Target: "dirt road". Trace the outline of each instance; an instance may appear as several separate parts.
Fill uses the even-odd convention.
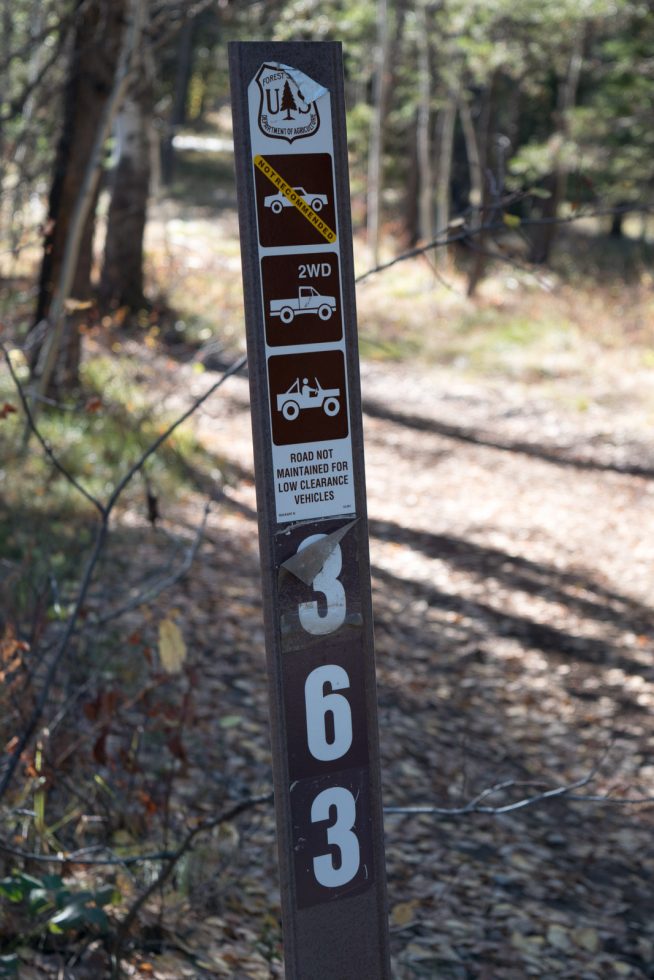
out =
[[[500,806],[591,775],[577,796],[654,796],[654,693],[652,585],[654,476],[652,445],[608,410],[582,415],[531,393],[525,385],[467,379],[458,372],[385,364],[363,365],[367,470],[385,795],[386,803],[458,807],[498,783],[514,783],[485,801]],[[654,852],[651,807],[623,807],[590,801],[552,800],[499,816],[387,816],[389,885],[395,975],[399,978],[597,978],[654,976],[654,928],[650,917]],[[196,628],[208,675],[206,710],[220,736],[210,752],[210,766],[227,785],[267,786],[265,699],[257,574],[256,525],[246,381],[232,380],[198,417],[198,431],[209,447],[232,462],[234,481],[214,515],[202,558],[187,586],[189,630]],[[247,845],[230,859],[216,899],[221,909],[235,904],[250,933],[234,938],[234,950],[248,948],[268,913],[274,862],[268,814],[245,830]],[[257,957],[241,961],[242,976],[277,975]],[[215,713],[216,690],[221,698],[223,725]],[[216,643],[207,649],[208,621]],[[191,381],[199,391],[206,379]]]

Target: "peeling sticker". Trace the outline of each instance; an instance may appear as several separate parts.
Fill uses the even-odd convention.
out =
[[[279,69],[287,72],[302,90],[307,102],[315,102],[329,91],[326,87],[312,79],[304,73],[293,67],[283,64],[273,63]]]
[[[281,567],[292,574],[305,584],[310,586],[323,567],[325,563],[343,538],[357,522],[357,517],[342,527],[309,545],[282,563]]]
[[[275,62],[262,64],[255,78],[260,94],[260,103],[258,113],[258,125],[264,135],[273,139],[280,139],[292,144],[295,140],[312,136],[318,131],[321,122],[317,102],[328,90],[297,69]]]

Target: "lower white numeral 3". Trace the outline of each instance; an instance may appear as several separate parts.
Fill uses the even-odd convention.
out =
[[[359,869],[360,859],[360,851],[358,839],[352,829],[356,819],[356,806],[354,797],[350,791],[342,787],[333,787],[320,792],[313,802],[311,809],[311,821],[314,823],[330,819],[331,809],[336,808],[336,820],[327,828],[327,844],[338,847],[340,854],[339,866],[335,867],[332,853],[318,856],[313,859],[314,874],[318,882],[325,887],[333,888],[343,886],[353,879]]]

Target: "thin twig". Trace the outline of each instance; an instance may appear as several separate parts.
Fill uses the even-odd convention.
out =
[[[33,433],[53,465],[71,485],[95,507],[102,517],[105,513],[105,508],[102,503],[81,484],[65,466],[61,463],[50,445],[42,434],[37,425],[24,389],[18,378],[11,360],[10,354],[4,343],[0,342],[0,349],[7,365],[26,417],[28,427]]]
[[[446,237],[441,237],[446,235],[453,222],[461,220],[461,215],[451,221],[448,227],[437,232],[436,237],[428,242],[405,251],[396,256],[392,259],[374,266],[358,276],[355,281],[359,283],[376,274],[386,270],[401,262],[420,256],[434,249],[462,242],[468,242],[475,236],[490,231],[503,231],[512,230],[503,221],[493,220],[478,226],[473,229],[465,226],[461,230]],[[637,208],[632,204],[621,207],[599,207],[583,211],[578,211],[571,215],[546,218],[521,219],[518,228],[536,227],[555,224],[560,225],[572,224],[581,220],[594,217],[605,217],[629,213]],[[651,213],[654,209],[648,206],[643,206],[636,209],[646,213]],[[499,255],[493,257],[504,258]]]
[[[183,422],[187,420],[228,378],[236,374],[243,368],[247,361],[247,356],[243,355],[228,368],[223,373],[220,378],[201,395],[192,402],[189,408],[180,415],[150,446],[133,465],[114,489],[106,505],[107,511],[111,510],[127,485],[144,464]]]
[[[590,784],[597,774],[598,764],[585,776],[574,782],[552,788],[514,802],[497,806],[485,805],[481,802],[498,793],[513,788],[541,784],[534,781],[507,780],[486,788],[461,807],[441,807],[429,805],[384,806],[383,811],[387,816],[406,815],[429,815],[449,817],[469,816],[476,814],[500,816],[555,799],[563,799],[573,802],[620,806],[638,806],[654,804],[654,796],[617,797],[606,794],[579,794],[574,791]],[[180,846],[175,851],[162,851],[122,857],[84,857],[86,853],[103,849],[102,845],[62,854],[46,855],[22,850],[0,839],[0,851],[26,860],[58,865],[73,864],[84,866],[108,866],[131,865],[156,861],[166,861],[176,863],[188,849],[197,835],[222,823],[251,806],[272,801],[272,792],[259,796],[250,798],[226,813],[204,822],[190,832]],[[163,881],[158,880],[139,904],[139,908]]]
[[[167,860],[167,864],[145,890],[135,900],[118,927],[113,952],[113,978],[120,976],[120,962],[122,949],[127,936],[139,912],[148,899],[165,884],[179,861],[190,849],[198,836],[236,818],[240,814],[262,804],[270,803],[273,798],[272,792],[246,798],[214,817],[203,821],[187,833],[183,841]]]
[[[503,262],[508,264],[514,268],[529,275],[536,280],[541,289],[546,292],[552,292],[552,283],[542,273],[532,266],[525,262],[523,262],[514,256],[495,250],[478,245],[471,236],[471,237],[464,242],[465,246],[478,255],[482,255],[493,260]]]
[[[243,367],[247,359],[244,355],[235,362],[200,396],[158,437],[129,469],[113,490],[106,504],[97,504],[101,518],[92,550],[84,571],[76,600],[67,622],[63,635],[47,668],[41,691],[30,716],[10,756],[0,783],[0,800],[5,795],[21,756],[33,735],[41,718],[59,666],[67,652],[88,593],[93,575],[106,541],[111,514],[121,494],[132,478],[144,464],[182,423],[188,418],[230,377]],[[37,435],[38,429],[31,414],[26,417],[31,430]]]
[[[524,809],[556,798],[563,798],[576,802],[587,802],[616,805],[641,805],[654,803],[654,796],[626,797],[616,797],[598,794],[592,795],[578,794],[574,791],[588,785],[595,779],[599,764],[585,776],[571,783],[555,787],[511,803],[495,806],[482,804],[483,800],[496,793],[518,786],[530,785],[519,781],[509,780],[486,789],[461,807],[439,807],[428,805],[384,806],[384,813],[390,815],[440,815],[449,817],[473,814],[482,814],[498,816]]]
[[[76,628],[77,622],[84,604],[95,568],[103,549],[107,535],[109,513],[105,512],[98,528],[92,551],[85,568],[76,602],[67,622],[64,633],[47,669],[41,690],[31,714],[10,756],[0,784],[0,800],[5,795],[21,756],[31,739],[42,716],[57,670],[67,651]]]
[[[22,850],[0,839],[0,852],[8,854],[26,861],[55,865],[80,865],[85,867],[102,866],[127,866],[154,861],[167,860],[173,857],[175,852],[169,851],[163,851],[122,857],[100,858],[88,858],[83,856],[89,849],[50,855]]]
[[[195,537],[188,549],[179,567],[172,572],[113,610],[95,618],[90,618],[80,631],[82,633],[119,618],[129,612],[151,602],[164,591],[179,582],[191,568],[202,542],[212,502],[209,498],[205,504],[201,522],[197,529]]]

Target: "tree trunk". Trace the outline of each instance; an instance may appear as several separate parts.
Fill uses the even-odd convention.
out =
[[[469,196],[470,212],[469,226],[474,230],[478,226],[480,218],[480,211],[483,199],[483,172],[478,140],[473,121],[470,106],[466,99],[462,98],[460,102],[460,115],[468,164],[468,169],[470,188]]]
[[[119,53],[125,13],[125,0],[114,0],[110,5],[98,0],[78,2],[78,19],[73,41],[64,96],[64,108],[62,129],[57,149],[49,198],[36,312],[37,325],[48,317],[55,287],[61,276],[71,217],[74,213],[96,138],[98,123],[111,92]],[[91,299],[91,276],[95,210],[98,192],[96,187],[85,219],[69,296],[82,303]],[[59,354],[56,374],[52,377],[55,395],[58,388],[65,389],[77,383],[79,362],[79,331],[76,324],[72,324]],[[39,359],[41,344],[33,352],[33,367]]]
[[[174,166],[175,162],[173,140],[178,128],[186,122],[186,115],[189,85],[192,73],[193,55],[193,41],[194,21],[192,17],[184,21],[179,36],[173,98],[169,119],[161,148],[161,180],[166,185],[171,184],[174,174]]]
[[[129,78],[132,57],[139,33],[144,0],[129,0],[130,18],[127,33],[123,29],[123,19],[115,16],[117,4],[109,12],[104,4],[90,4],[77,9],[79,17],[71,59],[65,105],[67,114],[57,159],[57,167],[52,191],[38,307],[40,319],[50,329],[38,346],[33,366],[39,396],[68,390],[77,383],[80,347],[79,325],[64,316],[68,306],[79,307],[90,293],[91,251],[93,240],[93,218],[98,191],[103,149],[114,116],[124,97]],[[88,112],[92,107],[101,113],[90,121],[80,118],[74,98],[79,96]],[[61,168],[70,164],[79,182],[74,188],[70,186],[70,174]],[[102,60],[102,71],[89,61],[90,51]],[[90,87],[94,89],[93,96],[84,97]],[[108,58],[109,49],[113,55],[113,65]]]
[[[79,17],[73,43],[64,98],[64,115],[61,135],[57,148],[50,194],[36,314],[37,322],[46,316],[60,269],[70,219],[94,141],[98,119],[111,90],[117,60],[125,8],[125,0],[117,0],[109,6],[98,0],[78,1]],[[73,288],[74,297],[85,299],[90,295],[90,278],[91,258],[88,246],[92,240],[94,215],[90,214],[87,221]]]
[[[3,0],[1,18],[0,41],[0,54],[3,64],[9,66],[12,46],[13,36],[14,18],[12,14],[13,0]],[[0,118],[0,166],[4,165],[6,160],[5,147],[5,140],[2,120]],[[4,182],[4,171],[0,168],[0,190]],[[8,68],[5,84],[9,84],[10,72]]]
[[[493,73],[484,91],[479,127],[479,136],[475,131],[469,107],[463,100],[461,104],[461,115],[469,162],[471,190],[470,194],[471,208],[470,228],[471,232],[470,246],[473,252],[473,260],[468,280],[467,293],[468,297],[473,297],[485,271],[487,257],[485,253],[487,236],[481,229],[486,218],[491,200],[490,182],[484,178],[491,154],[495,84],[496,77]]]
[[[374,263],[378,265],[380,237],[385,125],[396,80],[399,52],[406,22],[407,0],[397,0],[395,7],[394,29],[392,33],[389,20],[392,16],[388,0],[377,0],[377,40],[373,86],[373,102],[368,161],[367,227],[367,240]]]
[[[431,107],[431,83],[429,43],[427,19],[425,8],[421,6],[418,11],[419,20],[418,25],[418,108],[416,124],[417,157],[418,165],[418,238],[429,242],[433,237],[433,216],[432,195],[433,191],[432,156],[430,124],[432,116]]]
[[[117,161],[111,176],[111,196],[108,214],[105,246],[100,288],[100,300],[104,309],[126,306],[131,310],[137,310],[145,306],[144,289],[144,239],[151,174],[152,146],[152,122],[154,110],[154,67],[150,58],[145,57],[145,72],[127,96],[116,121]]]
[[[545,184],[550,192],[550,197],[544,202],[541,214],[546,223],[536,228],[532,241],[530,260],[537,264],[544,264],[548,262],[557,230],[556,222],[561,204],[565,199],[568,180],[568,171],[566,161],[559,155],[554,172]],[[569,112],[575,106],[583,60],[583,51],[585,31],[581,26],[575,39],[565,79],[559,84],[555,125],[562,145],[569,131]]]
[[[619,240],[623,238],[624,234],[623,223],[624,225],[625,212],[621,211],[618,211],[611,216],[610,230],[609,234],[611,238]]]
[[[418,143],[417,133],[418,125],[418,112],[411,127],[410,134],[407,144],[406,152],[408,164],[403,215],[407,243],[411,248],[419,241],[419,196],[420,192],[419,180]]]
[[[375,56],[375,68],[373,84],[373,100],[368,163],[367,216],[367,240],[373,264],[377,265],[379,261],[382,166],[384,127],[388,98],[389,81],[388,72],[390,27],[388,17],[388,0],[377,0],[377,42]]]
[[[452,165],[457,104],[455,95],[450,93],[447,104],[442,108],[439,114],[439,147],[438,170],[436,193],[436,233],[438,241],[447,239],[450,211]],[[447,252],[446,248],[437,249],[439,261],[444,260]]]

